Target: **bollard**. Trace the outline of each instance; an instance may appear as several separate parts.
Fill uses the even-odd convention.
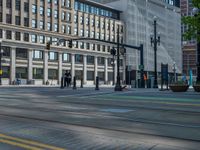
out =
[[[80,88],[83,88],[83,79],[81,79],[81,83]]]
[[[97,75],[96,80],[96,86],[95,90],[99,90],[99,77]]]
[[[74,75],[73,87],[74,90],[77,89],[76,86],[76,77]]]
[[[64,87],[64,83],[63,85],[64,79],[64,77],[61,77],[61,87],[59,88],[63,89]]]

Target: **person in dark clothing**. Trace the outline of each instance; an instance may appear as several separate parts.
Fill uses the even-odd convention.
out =
[[[71,86],[71,73],[69,71],[68,76],[68,86]]]
[[[67,87],[71,86],[71,75],[69,71],[66,71],[65,76],[66,84],[67,82]]]
[[[66,87],[68,81],[67,77],[68,71],[66,70],[64,78],[64,87]]]

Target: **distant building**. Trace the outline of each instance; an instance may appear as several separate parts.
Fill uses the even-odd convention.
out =
[[[182,59],[181,36],[181,16],[180,11],[179,5],[178,1],[172,0],[95,0],[101,2],[109,6],[113,7],[122,11],[121,18],[125,23],[126,32],[125,37],[125,42],[128,44],[139,46],[140,44],[144,44],[144,69],[147,73],[149,78],[150,77],[154,76],[154,51],[151,45],[150,40],[150,36],[153,32],[153,17],[157,16],[158,20],[157,21],[157,32],[160,32],[161,42],[160,46],[158,46],[157,57],[157,64],[159,74],[161,69],[161,63],[168,64],[169,66],[169,72],[173,73],[173,64],[175,61],[177,69],[176,72],[180,74],[182,73]],[[139,78],[139,51],[131,49],[127,49],[126,65],[132,67],[132,75],[131,79],[135,79]]]
[[[189,40],[185,40],[182,36],[182,42],[183,58],[183,74],[189,76],[189,73],[191,69],[193,74],[195,77],[197,72],[196,61],[196,41],[195,39]],[[192,4],[192,0],[182,0],[180,1],[181,15],[184,16],[188,16],[192,15],[192,11],[193,7]],[[183,24],[182,25],[181,30],[183,34],[187,29],[187,26]]]
[[[68,48],[68,42],[63,42],[59,45],[54,42],[51,46],[51,50],[46,50],[46,44],[48,41],[58,41],[58,39],[65,39],[85,37],[117,42],[117,29],[120,28],[120,40],[123,41],[124,31],[124,24],[120,19],[120,11],[102,4],[86,0],[0,0],[0,40],[2,40],[2,48],[4,51],[2,67],[3,65],[3,84],[13,84],[18,77],[24,84],[28,83],[43,84],[49,83],[52,84],[56,84],[61,82],[61,78],[67,69],[71,72],[72,77],[76,76],[78,80],[83,79],[83,82],[87,84],[94,84],[96,76],[99,76],[100,82],[105,83],[110,83],[113,78],[112,57],[110,54],[111,47],[103,43],[94,43],[90,41],[74,41],[73,48]],[[120,59],[120,69],[121,79],[125,79],[124,62],[123,56]],[[116,76],[116,64],[115,66],[115,78]]]

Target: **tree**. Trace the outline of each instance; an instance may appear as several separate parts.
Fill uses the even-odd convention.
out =
[[[192,0],[193,6],[193,7],[198,9],[199,11],[194,17],[194,15],[190,16],[186,16],[182,17],[182,20],[183,24],[187,25],[188,26],[187,30],[183,35],[185,39],[189,40],[193,39],[197,39],[200,43],[200,35],[197,33],[200,33],[200,4],[200,0]]]

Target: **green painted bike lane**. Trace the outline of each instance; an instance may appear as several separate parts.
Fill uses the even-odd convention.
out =
[[[90,96],[93,98],[101,100],[122,100],[120,101],[126,100],[130,101],[145,102],[153,102],[157,103],[174,104],[186,105],[199,106],[200,108],[200,97],[198,98],[188,98],[172,97],[167,97],[167,95],[164,95],[164,97],[160,96],[145,96],[123,95],[109,94],[105,94],[107,95]]]

